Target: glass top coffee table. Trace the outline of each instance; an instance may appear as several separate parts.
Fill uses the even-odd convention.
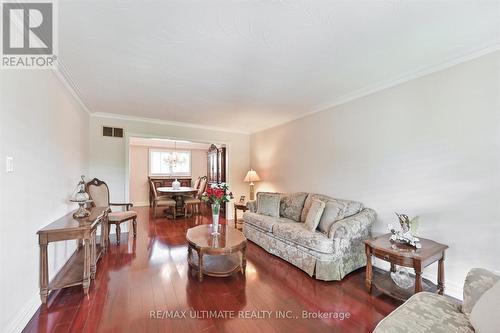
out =
[[[246,267],[246,249],[247,241],[242,232],[227,225],[219,225],[220,233],[217,235],[212,235],[212,225],[201,225],[187,230],[186,238],[188,242],[188,262],[190,266],[197,271],[199,281],[203,281],[203,274],[216,277],[228,277],[239,270],[244,276]]]

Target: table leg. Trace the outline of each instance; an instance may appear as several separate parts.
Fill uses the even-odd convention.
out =
[[[372,261],[371,248],[367,245],[365,243],[366,263],[366,272],[365,285],[368,292],[371,293],[372,289]]]
[[[108,222],[107,213],[106,213],[101,222],[101,245],[103,253],[106,253],[109,240],[109,236],[108,231],[109,230],[108,226]]]
[[[237,209],[235,205],[234,206],[234,227],[237,228]]]
[[[415,275],[415,293],[418,293],[422,291],[422,270],[420,262],[419,264],[414,265]]]
[[[390,270],[392,272],[396,272],[396,265],[393,263],[389,264],[391,265]]]
[[[445,261],[444,251],[442,257],[438,262],[438,293],[441,295],[445,294],[444,293],[445,288],[444,273],[445,275],[444,268],[444,259]]]
[[[247,264],[246,255],[246,243],[242,250],[242,274],[245,275],[246,271],[246,262]]]
[[[192,249],[190,244],[188,244],[188,263],[191,263],[187,266],[189,266],[189,268],[191,268],[192,260]]]
[[[84,239],[84,262],[83,281],[82,285],[83,283],[84,294],[87,295],[89,290],[90,284],[90,266],[91,258],[90,240],[88,239]]]
[[[202,267],[203,263],[203,251],[199,250],[198,253],[198,278],[199,282],[202,282],[203,280],[203,271]]]
[[[47,248],[47,244],[40,244],[40,256],[39,261],[40,259],[39,275],[40,293],[41,301],[44,305],[47,301],[48,291],[48,265]]]
[[[91,233],[91,241],[90,245],[91,249],[90,261],[90,275],[91,279],[95,279],[96,272],[97,256],[96,237],[96,229],[95,231]]]

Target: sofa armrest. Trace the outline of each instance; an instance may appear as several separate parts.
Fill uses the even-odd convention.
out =
[[[257,201],[255,200],[251,201],[248,201],[246,204],[247,209],[251,212],[254,213],[258,212],[257,211]]]
[[[354,215],[336,222],[331,226],[328,237],[332,239],[340,238],[349,239],[353,239],[358,238],[364,234],[367,234],[370,238],[371,234],[371,225],[375,222],[376,218],[376,213],[373,209],[365,208],[360,212]]]
[[[480,297],[498,281],[500,280],[500,276],[488,270],[480,268],[473,268],[468,273],[464,283],[463,294],[463,299],[462,312],[467,315],[470,315],[473,307]]]

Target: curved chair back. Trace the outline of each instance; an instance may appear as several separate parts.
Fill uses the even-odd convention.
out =
[[[193,187],[196,189],[200,189],[199,188],[201,181],[201,177],[198,177],[195,182]]]
[[[197,197],[199,198],[205,191],[205,190],[207,183],[207,177],[202,177],[200,180],[199,189],[198,187]]]
[[[152,193],[154,198],[152,199],[156,199],[158,198],[157,189],[153,181],[151,179],[150,181],[150,185]]]
[[[93,200],[92,205],[99,207],[109,207],[109,189],[106,183],[96,178],[93,179],[86,184],[86,190],[89,195],[91,200]]]

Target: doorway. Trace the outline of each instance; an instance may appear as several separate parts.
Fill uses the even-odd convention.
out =
[[[210,182],[215,182],[210,176],[213,172],[213,154],[214,148],[225,153],[224,158],[217,158],[218,166],[223,166],[218,172],[222,179],[228,179],[228,148],[226,144],[154,137],[145,137],[137,135],[132,135],[126,139],[128,152],[126,174],[127,178],[126,183],[127,188],[125,192],[129,202],[131,202],[136,206],[150,206],[152,195],[149,179],[159,179],[164,180],[167,186],[171,186],[172,181],[176,179],[184,186],[192,188],[199,177],[208,177]],[[223,209],[221,215],[226,213],[227,209]]]

